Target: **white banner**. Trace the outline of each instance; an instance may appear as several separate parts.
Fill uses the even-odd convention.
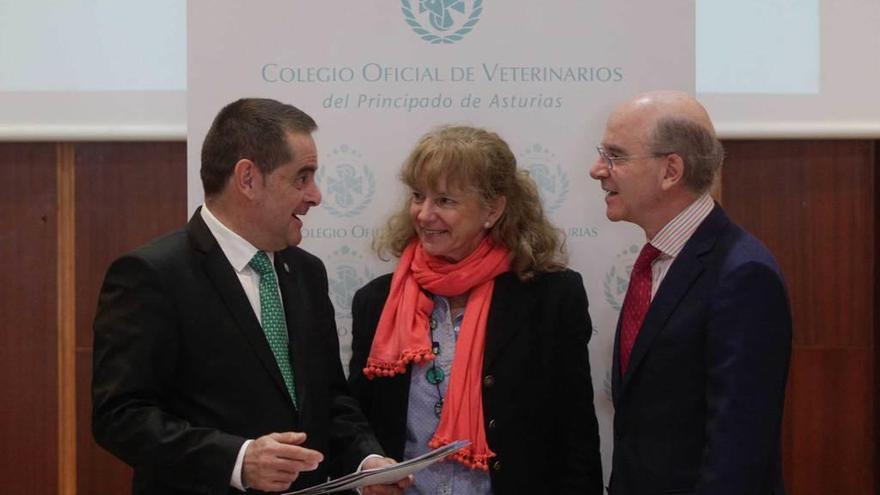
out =
[[[600,186],[587,175],[608,114],[615,105],[642,91],[661,88],[694,91],[694,0],[633,1],[363,0],[357,2],[190,0],[188,12],[188,164],[189,210],[203,202],[199,170],[200,147],[212,119],[222,106],[242,96],[270,97],[299,107],[318,121],[319,180],[324,202],[305,217],[303,247],[321,257],[327,266],[344,362],[350,357],[350,301],[354,291],[374,277],[392,270],[393,264],[380,262],[369,248],[374,233],[406,197],[395,175],[420,136],[439,124],[461,123],[484,127],[499,133],[538,183],[548,214],[566,235],[571,267],[584,275],[594,327],[590,350],[606,477],[610,467],[612,408],[610,398],[610,371],[613,336],[630,269],[644,238],[633,225],[609,223]]]

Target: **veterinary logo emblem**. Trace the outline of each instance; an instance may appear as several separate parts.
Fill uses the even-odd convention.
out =
[[[606,274],[603,284],[605,299],[608,304],[616,311],[620,311],[628,286],[631,270],[640,250],[640,245],[633,244],[626,248],[616,255],[614,263]]]
[[[355,250],[346,245],[333,252],[327,259],[327,263],[329,290],[329,295],[334,306],[337,318],[351,318],[351,302],[355,292],[376,276],[366,264],[363,257]]]
[[[534,144],[526,149],[521,161],[524,167],[537,184],[546,211],[549,215],[559,209],[563,204],[569,191],[569,179],[562,166],[551,151],[540,144]]]
[[[364,164],[362,155],[354,149],[345,144],[335,148],[327,158],[329,165],[319,168],[316,179],[324,195],[322,206],[332,215],[339,218],[349,218],[359,215],[373,200],[376,189],[375,178],[369,167]]]
[[[483,0],[401,0],[401,8],[405,21],[417,35],[427,42],[433,44],[451,44],[460,40],[475,27],[481,16]]]

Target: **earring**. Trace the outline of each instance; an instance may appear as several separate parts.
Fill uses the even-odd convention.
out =
[[[492,222],[490,221],[486,221],[484,224],[484,228],[486,229],[490,229],[492,226]]]

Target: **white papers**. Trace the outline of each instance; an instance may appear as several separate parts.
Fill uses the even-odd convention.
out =
[[[467,440],[459,440],[448,444],[415,458],[385,467],[360,471],[305,489],[293,492],[289,492],[282,495],[316,495],[327,494],[372,485],[393,483],[438,461],[471,443]]]

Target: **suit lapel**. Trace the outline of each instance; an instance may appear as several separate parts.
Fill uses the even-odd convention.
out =
[[[718,204],[686,243],[668,271],[656,293],[631,351],[630,360],[626,374],[621,378],[624,390],[646,355],[655,339],[662,331],[672,313],[685,297],[693,284],[698,278],[705,268],[702,258],[713,249],[719,236],[729,221]],[[617,338],[615,338],[615,374],[619,374],[619,365],[617,355]]]
[[[532,313],[532,308],[535,303],[533,295],[526,289],[526,285],[520,282],[513,273],[508,272],[496,278],[486,330],[483,368],[486,372],[504,349],[527,324],[527,316]]]
[[[232,315],[238,329],[244,336],[252,349],[281,392],[289,396],[278,366],[266,339],[264,333],[236,274],[225,255],[201,217],[200,208],[193,216],[186,228],[194,247],[204,255],[204,268],[208,277]]]
[[[617,407],[621,390],[622,380],[620,369],[619,347],[620,327],[620,317],[619,317],[614,337],[612,351],[612,402],[615,407]]]
[[[307,329],[311,327],[313,310],[308,309],[314,307],[311,296],[303,285],[303,272],[296,264],[293,256],[289,256],[287,252],[277,252],[275,256],[275,268],[277,273],[285,311],[289,343],[289,351],[292,358],[292,363],[296,393],[301,416],[304,408],[310,403],[305,400],[309,391],[306,377],[308,376],[306,351],[309,345],[307,341]]]

